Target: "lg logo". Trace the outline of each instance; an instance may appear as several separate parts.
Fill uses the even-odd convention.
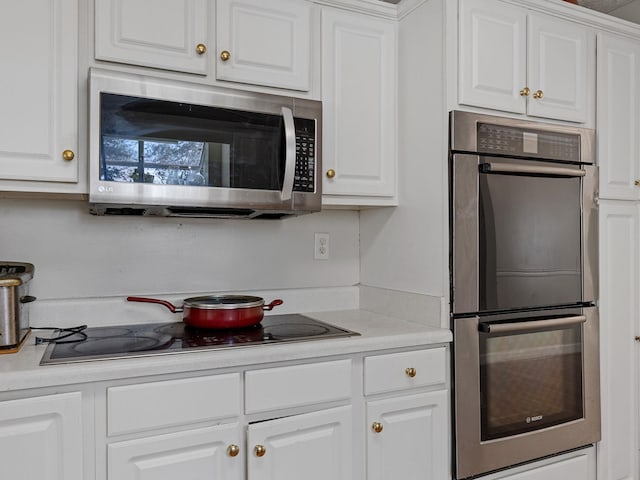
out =
[[[112,193],[114,190],[112,186],[105,186],[102,185],[98,186],[98,192],[101,193]]]

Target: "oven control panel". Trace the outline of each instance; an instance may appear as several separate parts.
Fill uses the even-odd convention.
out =
[[[520,156],[556,160],[580,162],[580,135],[520,128],[486,123],[478,123],[477,145],[479,153]]]

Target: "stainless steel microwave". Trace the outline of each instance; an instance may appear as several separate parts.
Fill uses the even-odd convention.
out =
[[[322,103],[317,101],[185,83],[141,75],[93,69],[90,73],[90,130],[89,203],[91,213],[98,215],[114,214],[205,217],[276,218],[319,211],[321,207],[321,145]]]

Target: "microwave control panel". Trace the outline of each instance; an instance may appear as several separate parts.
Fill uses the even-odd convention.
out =
[[[316,152],[315,145],[315,121],[306,119],[296,118],[296,160],[293,191],[304,192],[315,192],[316,167],[315,156]]]

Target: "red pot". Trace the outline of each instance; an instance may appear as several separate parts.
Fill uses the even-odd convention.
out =
[[[260,323],[264,316],[264,311],[270,311],[276,306],[283,304],[283,300],[277,299],[266,305],[264,299],[260,297],[239,295],[221,295],[217,296],[205,296],[188,298],[183,301],[183,307],[178,307],[169,302],[164,300],[142,297],[127,297],[128,301],[162,304],[174,313],[183,312],[183,323],[196,328],[223,329],[248,327]]]

